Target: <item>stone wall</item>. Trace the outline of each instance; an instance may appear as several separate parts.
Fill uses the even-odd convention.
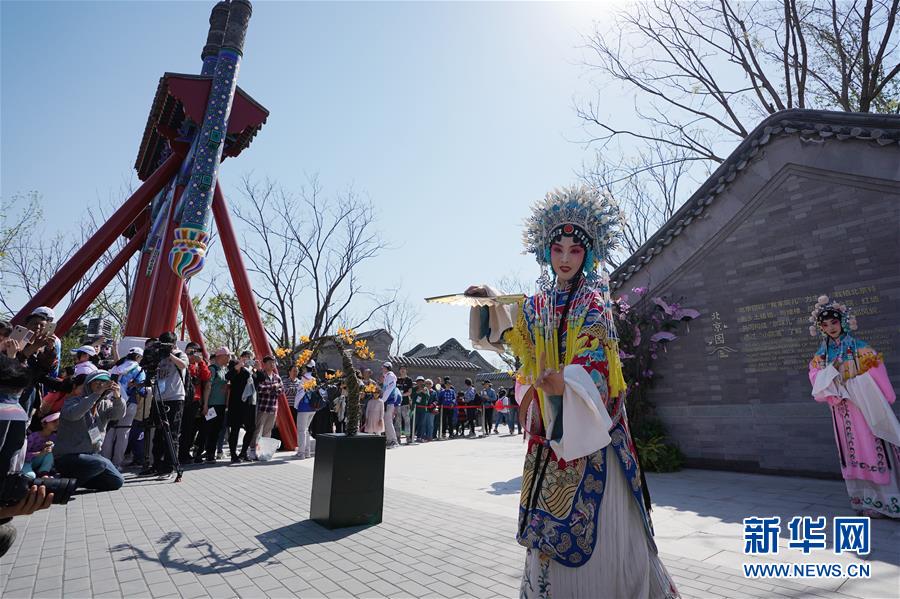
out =
[[[617,290],[617,295],[638,287],[650,287],[650,296],[663,294],[703,313],[687,332],[660,354],[655,369],[660,378],[651,395],[659,414],[693,466],[830,476],[840,475],[830,408],[811,399],[806,365],[820,342],[808,335],[808,313],[819,294],[837,297],[854,308],[860,325],[858,336],[883,353],[896,390],[900,385],[900,152],[896,147],[880,148],[871,142],[833,140],[812,146],[795,135],[771,143],[698,220],[671,241],[669,246]]]

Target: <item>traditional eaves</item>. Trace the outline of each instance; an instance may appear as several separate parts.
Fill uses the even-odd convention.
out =
[[[756,127],[693,195],[685,203],[668,222],[612,273],[610,280],[612,289],[616,290],[658,255],[717,199],[757,155],[762,147],[777,137],[795,135],[810,143],[819,143],[827,139],[844,140],[851,139],[869,141],[879,146],[900,146],[900,116],[885,114],[853,113],[809,110],[785,110],[769,116]]]

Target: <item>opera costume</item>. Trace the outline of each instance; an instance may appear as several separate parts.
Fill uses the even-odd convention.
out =
[[[828,296],[821,296],[812,310],[810,332],[813,336],[824,337],[808,368],[814,399],[829,406],[832,414],[838,453],[852,508],[863,516],[900,518],[900,424],[891,408],[896,398],[885,368],[882,355],[853,334],[858,325],[848,306],[829,300]],[[825,333],[829,322],[833,325],[833,335]]]
[[[473,309],[469,331],[493,329],[485,335],[472,334],[477,347],[497,347],[499,341],[511,349],[522,366],[517,373],[516,398],[526,412],[527,448],[520,501],[517,541],[527,549],[520,596],[527,598],[665,598],[680,597],[673,582],[658,556],[649,513],[649,497],[642,479],[624,405],[626,385],[622,373],[608,283],[602,272],[606,255],[617,245],[621,215],[612,197],[583,186],[553,191],[534,207],[524,235],[527,252],[534,253],[542,270],[536,295],[523,298],[517,307],[505,305]],[[581,271],[562,283],[552,264],[551,249],[563,236],[585,249]],[[540,389],[542,373],[562,373],[563,394],[553,396]]]

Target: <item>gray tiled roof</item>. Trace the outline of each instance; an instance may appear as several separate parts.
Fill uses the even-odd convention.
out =
[[[719,196],[759,152],[762,147],[776,137],[788,135],[797,135],[808,141],[821,142],[827,139],[843,140],[852,139],[869,141],[880,146],[893,146],[895,151],[900,142],[900,115],[838,112],[810,110],[785,110],[774,114],[765,119],[748,135],[708,179],[685,203],[668,222],[611,274],[611,289],[618,289],[635,273],[659,254]]]
[[[401,356],[394,356],[389,359],[396,369],[400,366],[430,368],[452,370],[464,370],[479,371],[482,367],[466,361],[437,359],[435,358],[425,358]]]
[[[511,386],[515,383],[513,377],[506,372],[498,371],[499,372],[484,373],[480,373],[475,377],[477,381],[483,381],[487,380],[493,383],[502,383]]]

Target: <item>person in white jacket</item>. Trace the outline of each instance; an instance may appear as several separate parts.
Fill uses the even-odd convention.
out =
[[[399,443],[394,423],[394,415],[402,400],[402,397],[397,387],[397,377],[393,370],[392,362],[385,362],[382,367],[383,377],[381,401],[384,405],[384,425],[387,448],[397,447]]]

